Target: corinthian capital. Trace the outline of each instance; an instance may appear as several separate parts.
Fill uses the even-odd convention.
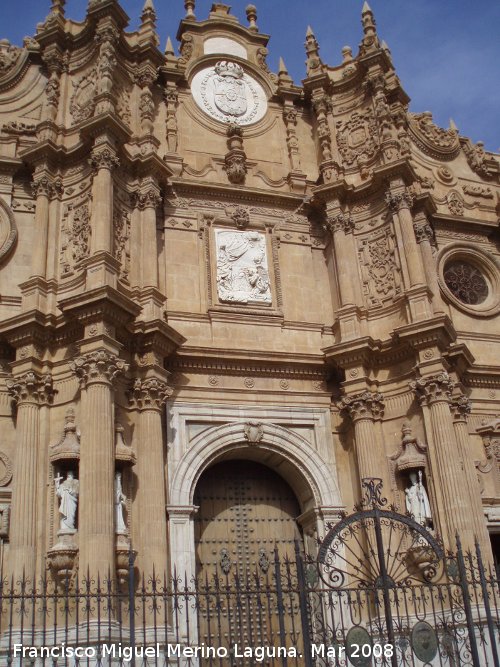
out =
[[[166,382],[155,378],[150,378],[144,379],[138,378],[134,380],[131,390],[128,393],[129,401],[132,407],[141,410],[161,410],[166,401],[171,395],[173,391]]]
[[[414,196],[407,187],[402,192],[396,193],[389,191],[386,194],[385,199],[387,204],[393,212],[397,212],[404,208],[411,209],[413,205],[414,200]]]
[[[342,231],[346,234],[353,232],[355,225],[353,218],[351,217],[349,213],[339,213],[337,214],[328,216],[326,220],[325,225],[328,230],[332,232]]]
[[[120,162],[114,150],[113,150],[108,146],[101,147],[97,146],[92,150],[90,160],[89,158],[89,163],[94,170],[106,169],[111,170],[119,166]]]
[[[472,404],[469,398],[464,395],[458,397],[453,399],[450,404],[450,409],[452,413],[454,421],[461,421],[466,422],[468,416],[471,412]]]
[[[454,384],[447,372],[444,372],[426,377],[410,382],[410,387],[415,393],[421,405],[430,405],[436,402],[443,401],[450,402]]]
[[[357,421],[361,419],[367,419],[374,420],[382,417],[384,410],[384,399],[382,393],[365,391],[360,393],[346,396],[342,398],[338,405],[340,410],[348,413],[353,421]]]
[[[132,204],[140,210],[144,210],[148,208],[156,209],[161,203],[162,199],[159,190],[154,186],[152,186],[147,189],[142,191],[137,191],[131,194]]]
[[[18,404],[28,403],[39,404],[46,404],[51,402],[54,395],[54,391],[52,383],[52,378],[50,374],[45,374],[41,375],[33,371],[29,371],[22,375],[9,379],[6,382],[9,393]]]
[[[70,364],[70,368],[80,380],[81,387],[85,387],[90,384],[110,384],[118,375],[126,372],[128,368],[128,364],[113,354],[105,350],[98,350],[83,355],[77,358]]]

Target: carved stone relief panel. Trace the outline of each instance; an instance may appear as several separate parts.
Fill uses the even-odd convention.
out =
[[[362,239],[358,243],[358,257],[361,270],[364,295],[368,307],[375,307],[384,305],[400,296],[401,292],[401,272],[398,254],[396,248],[396,242],[392,232],[388,227]]]
[[[96,104],[97,82],[97,70],[94,68],[77,80],[73,82],[74,90],[70,103],[70,112],[75,124],[85,120],[89,118],[93,115]]]
[[[91,225],[90,226],[91,214],[90,204],[91,200],[89,195],[74,204],[68,204],[65,208],[63,215],[61,233],[61,274],[63,277],[72,273],[75,264],[88,256],[90,251]]]
[[[215,232],[217,257],[216,262],[218,299],[224,303],[261,303],[268,304],[272,303],[265,234],[255,231],[239,231],[216,229]]]
[[[377,122],[371,111],[366,112],[354,112],[348,121],[338,121],[336,126],[337,132],[336,132],[338,148],[345,166],[350,167],[356,164],[370,161],[376,154],[379,148],[377,134]]]
[[[114,252],[114,255],[120,263],[120,276],[123,281],[128,281],[130,268],[130,214],[122,205],[115,204],[113,215]]]

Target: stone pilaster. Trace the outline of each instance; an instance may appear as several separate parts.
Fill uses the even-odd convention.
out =
[[[37,528],[38,490],[37,479],[46,472],[39,469],[40,433],[40,409],[42,405],[50,403],[53,397],[52,377],[48,374],[42,375],[34,371],[28,371],[21,375],[7,381],[8,391],[17,403],[16,438],[17,443],[10,524],[10,570],[16,580],[24,573],[30,578],[35,574],[37,546],[36,542]]]
[[[146,581],[152,574],[154,570],[160,577],[168,573],[168,554],[166,508],[165,451],[162,424],[162,413],[165,403],[172,391],[164,380],[156,377],[135,378],[129,394],[130,406],[138,412],[134,440],[134,448],[137,454],[137,461],[135,469],[138,480],[147,480],[147,484],[140,483],[136,493],[133,531],[133,544],[139,545],[137,562],[140,572],[144,574]]]
[[[80,550],[79,567],[81,577],[86,577],[88,572],[94,579],[99,573],[101,578],[113,577],[115,564],[114,488],[115,466],[115,438],[113,380],[120,374],[127,370],[127,364],[115,355],[104,349],[100,349],[77,357],[71,365],[72,371],[79,377],[82,391],[81,407],[80,471],[79,540]]]
[[[462,463],[464,482],[462,486],[462,492],[468,497],[467,504],[469,511],[470,522],[468,526],[469,535],[462,538],[463,543],[466,539],[469,546],[476,537],[479,542],[484,559],[491,556],[491,546],[485,520],[477,475],[473,459],[471,455],[471,446],[467,424],[467,418],[471,411],[471,402],[466,396],[462,395],[457,397],[451,402],[450,407],[452,413],[454,429]]]
[[[410,386],[416,394],[421,404],[429,409],[432,432],[432,443],[428,449],[433,476],[434,486],[440,489],[440,496],[443,506],[439,508],[441,532],[446,545],[451,548],[455,548],[455,535],[457,531],[463,538],[463,543],[470,547],[470,534],[468,498],[464,491],[464,474],[461,468],[459,448],[450,410],[451,395],[453,384],[448,374],[444,371],[437,374],[424,377],[410,383]]]
[[[376,436],[374,422],[382,417],[384,409],[384,400],[382,394],[376,392],[365,391],[346,396],[339,402],[339,408],[349,415],[354,424],[355,444],[360,480],[369,477],[386,477],[385,471],[380,471],[381,461],[385,461],[385,457]]]

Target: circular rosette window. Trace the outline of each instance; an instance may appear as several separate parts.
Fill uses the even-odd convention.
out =
[[[500,311],[500,289],[499,266],[494,257],[472,245],[457,243],[452,243],[441,250],[438,256],[438,278],[441,289],[448,300],[461,310],[469,314],[480,316],[492,316]]]

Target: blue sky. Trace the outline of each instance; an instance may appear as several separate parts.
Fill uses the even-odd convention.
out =
[[[461,133],[475,141],[484,140],[487,150],[500,151],[500,32],[500,2],[496,0],[452,0],[369,0],[375,14],[379,34],[389,45],[398,74],[406,91],[412,99],[411,111],[432,111],[436,123],[446,127],[452,116]],[[291,75],[298,84],[305,75],[303,42],[307,25],[311,24],[319,42],[322,59],[333,66],[341,61],[341,48],[348,43],[356,54],[362,33],[360,19],[363,0],[252,0],[257,5],[259,30],[271,35],[269,65],[276,71],[279,55],[283,56]],[[6,37],[15,43],[21,43],[23,36],[34,33],[36,24],[49,12],[50,0],[22,0],[16,3],[0,0],[0,37]],[[163,46],[169,33],[174,39],[179,21],[184,14],[183,0],[155,0],[158,17],[158,29]],[[136,27],[144,0],[122,0],[122,5],[130,17],[132,29]],[[87,0],[67,0],[66,15],[79,21],[84,17]],[[236,0],[228,3],[241,22],[246,24],[245,10],[248,0]],[[208,0],[197,0],[196,15],[199,20],[207,18],[212,2]]]

